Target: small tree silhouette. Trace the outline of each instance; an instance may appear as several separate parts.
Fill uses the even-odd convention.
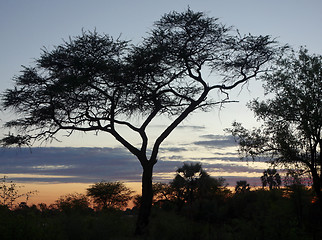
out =
[[[81,211],[85,210],[89,208],[89,200],[86,195],[77,193],[72,193],[74,194],[69,194],[62,196],[57,200],[56,201],[55,206],[60,210],[65,212],[69,212],[73,210],[80,211]]]
[[[242,180],[236,182],[235,191],[236,193],[240,193],[249,192],[250,190],[250,185],[246,182],[248,181]]]
[[[101,181],[103,182],[96,183],[87,189],[87,196],[93,198],[94,203],[96,203],[98,208],[119,208],[126,207],[128,203],[129,200],[131,200],[133,191],[132,191],[123,184],[125,183],[117,182],[105,182]]]
[[[197,192],[199,188],[201,178],[205,175],[208,175],[202,168],[200,163],[193,164],[193,163],[187,164],[189,163],[184,163],[184,165],[176,170],[177,173],[174,179],[171,183],[172,187],[176,190],[177,194],[177,198],[181,198],[184,202],[193,202],[196,196]]]
[[[276,169],[268,169],[263,172],[263,176],[261,176],[261,179],[263,188],[267,186],[269,186],[269,189],[272,190],[274,188],[279,188],[282,182],[281,183],[281,178],[279,174]]]
[[[5,175],[0,181],[0,205],[3,205],[8,207],[9,208],[13,208],[15,202],[18,198],[25,197],[26,199],[25,203],[27,203],[27,202],[31,196],[37,193],[37,191],[29,191],[25,193],[18,192],[20,191],[18,190],[24,186],[19,186],[15,183],[12,181],[7,182],[7,178]]]
[[[210,176],[206,171],[202,169],[201,163],[185,163],[182,167],[178,168],[176,172],[177,172],[176,176],[170,184],[174,191],[175,197],[179,202],[184,203],[191,203],[197,200],[206,199],[210,199],[214,197],[217,193],[221,191],[225,181],[223,178],[215,178]]]

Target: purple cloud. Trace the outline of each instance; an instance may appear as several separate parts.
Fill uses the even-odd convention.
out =
[[[15,178],[11,177],[9,178],[16,181],[37,182],[56,182],[67,183],[71,182],[82,183],[93,183],[103,180],[110,181],[141,182],[141,177],[142,169],[138,160],[124,148],[33,148],[31,149],[24,148],[20,149],[5,149],[0,151],[0,173],[4,175],[13,174],[18,174]],[[210,172],[214,172],[218,175],[226,173],[242,172],[246,175],[250,173],[258,173],[263,171],[263,169],[257,169],[247,166],[238,165],[238,157],[224,156],[225,155],[212,158],[201,158],[189,159],[195,162],[202,162],[203,168]],[[164,158],[160,158],[154,169],[155,176],[153,180],[158,181],[167,182],[174,177],[176,169],[182,166],[186,158],[178,154],[186,149],[176,148],[168,148],[169,152],[174,154],[170,157]],[[223,159],[228,164],[222,163]]]
[[[234,139],[233,136],[217,135],[207,134],[209,135],[202,135],[199,137],[208,139],[209,140],[195,141],[194,144],[197,145],[198,145],[206,147],[221,148],[233,147],[237,146],[237,144]]]

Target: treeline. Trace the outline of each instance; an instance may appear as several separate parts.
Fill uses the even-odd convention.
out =
[[[237,181],[234,193],[228,189],[224,179],[211,177],[202,168],[200,164],[185,164],[180,168],[178,168],[176,176],[169,184],[161,183],[156,183],[152,186],[154,191],[152,216],[148,234],[144,239],[293,239],[321,239],[322,235],[321,226],[321,212],[313,191],[302,184],[300,179],[296,174],[286,176],[285,187],[281,188],[281,178],[275,169],[265,170],[261,179],[263,184],[269,187],[252,190],[246,181]],[[140,203],[140,195],[134,196],[135,207],[125,210],[127,202],[131,199],[133,192],[120,182],[100,182],[88,187],[86,194],[69,194],[61,197],[52,205],[41,204],[29,206],[23,203],[15,207],[2,204],[0,208],[0,239],[134,239],[133,235],[135,228],[136,217]]]

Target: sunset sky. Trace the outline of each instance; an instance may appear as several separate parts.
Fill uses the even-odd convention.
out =
[[[153,25],[162,15],[171,11],[185,11],[189,6],[192,10],[206,12],[209,16],[219,18],[220,22],[229,26],[233,25],[243,34],[270,35],[278,40],[281,44],[288,44],[296,49],[305,45],[311,53],[322,54],[322,0],[273,0],[269,1],[259,0],[198,0],[193,1],[177,0],[164,0],[160,1],[146,0],[91,1],[79,0],[57,0],[53,1],[41,0],[0,1],[0,93],[12,86],[12,77],[20,73],[21,65],[33,65],[34,59],[39,57],[42,48],[52,49],[70,37],[80,35],[83,29],[105,33],[116,38],[120,36],[135,43],[140,42]],[[39,190],[37,198],[48,201],[68,192],[82,191],[91,184],[101,180],[126,182],[135,188],[139,187],[141,167],[138,161],[111,137],[105,134],[77,133],[68,138],[62,133],[59,137],[60,142],[53,142],[35,146],[30,149],[0,149],[0,177],[5,175],[16,182],[24,184],[28,188]],[[259,177],[268,166],[264,163],[245,162],[239,159],[236,145],[232,137],[224,134],[223,128],[229,128],[234,120],[241,122],[247,127],[259,126],[252,114],[244,105],[253,98],[264,98],[261,83],[253,80],[246,86],[234,90],[231,94],[231,99],[240,101],[206,113],[195,113],[174,131],[161,147],[159,161],[155,167],[154,181],[169,182],[174,176],[174,171],[186,161],[201,162],[204,168],[213,176],[224,177],[232,187],[237,180],[246,180],[253,185],[259,184]],[[150,129],[152,140],[170,121],[164,117],[155,122]],[[0,124],[13,117],[12,113],[0,112]],[[0,129],[0,139],[7,133],[9,129]]]

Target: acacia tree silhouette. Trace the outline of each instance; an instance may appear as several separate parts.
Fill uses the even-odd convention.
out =
[[[173,12],[166,14],[156,23],[148,36],[138,46],[130,45],[129,42],[92,32],[84,32],[79,36],[56,47],[51,51],[44,49],[35,67],[24,67],[20,76],[15,77],[15,88],[5,92],[2,99],[2,108],[14,110],[17,114],[17,119],[7,122],[4,126],[17,128],[18,135],[10,134],[2,140],[2,144],[32,144],[37,140],[49,140],[55,138],[58,131],[67,130],[71,134],[75,131],[101,131],[110,134],[133,154],[137,157],[143,168],[142,183],[142,200],[136,230],[137,235],[144,233],[149,220],[152,203],[152,179],[153,167],[156,163],[160,145],[189,114],[197,110],[207,110],[216,105],[230,102],[228,91],[246,82],[265,70],[267,64],[280,49],[275,41],[268,36],[242,36],[229,27],[222,26],[216,19],[207,16],[203,13],[189,9],[181,13]],[[152,147],[148,150],[149,137],[146,130],[155,118],[164,114],[172,117],[172,121],[152,143]],[[141,140],[140,146],[133,145],[119,128],[124,126],[138,135]],[[141,123],[132,123],[131,118],[134,114],[140,115]],[[216,90],[221,97],[216,99],[209,94]],[[216,73],[216,77],[207,79],[209,72]]]
[[[93,199],[93,202],[97,205],[95,206],[102,209],[111,208],[115,208],[120,209],[127,206],[128,202],[132,199],[132,195],[133,191],[132,191],[121,182],[107,182],[101,181],[103,182],[96,183],[88,188],[87,187],[87,191],[86,195],[91,198]]]

